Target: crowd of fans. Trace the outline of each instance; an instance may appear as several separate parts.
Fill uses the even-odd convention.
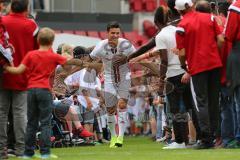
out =
[[[159,31],[148,43],[136,50],[129,41],[119,37],[121,26],[116,22],[109,23],[107,27],[108,39],[102,41],[95,46],[88,48],[66,44],[60,44],[55,54],[52,48],[55,34],[53,30],[49,28],[40,29],[34,20],[28,14],[28,0],[14,0],[10,1],[0,1],[0,8],[2,12],[0,24],[1,78],[0,101],[0,158],[7,159],[9,153],[13,153],[16,157],[30,158],[35,155],[34,149],[40,148],[41,158],[58,158],[50,152],[50,147],[69,145],[93,145],[105,143],[110,143],[110,148],[122,147],[124,134],[132,136],[143,135],[150,135],[153,141],[164,143],[163,149],[173,149],[192,148],[199,149],[222,148],[240,148],[240,69],[240,0],[223,2],[217,4],[202,0],[197,2],[190,0],[168,0],[168,6],[161,6],[155,11],[154,22]]]

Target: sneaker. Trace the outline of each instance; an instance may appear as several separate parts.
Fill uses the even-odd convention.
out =
[[[7,152],[9,157],[15,157],[16,155],[15,154],[15,150],[13,149],[8,149]]]
[[[42,156],[41,154],[41,159],[50,159],[48,158],[54,159],[58,158],[58,156],[53,154],[43,154]]]
[[[123,136],[119,136],[118,135],[117,140],[115,144],[115,146],[120,147],[122,147],[123,143]]]
[[[109,147],[112,148],[116,148],[118,146],[115,145],[117,141],[117,136],[113,136],[112,138],[111,136],[110,145]]]
[[[8,159],[7,147],[6,149],[5,147],[2,151],[2,153],[0,155],[0,159]]]
[[[165,149],[182,149],[186,148],[185,144],[183,143],[179,144],[179,143],[174,142],[165,147],[162,148]]]
[[[240,142],[236,140],[232,140],[232,141],[228,143],[225,147],[226,148],[230,148],[228,149],[232,148],[230,149],[239,148],[240,148]]]
[[[165,135],[164,137],[160,138],[158,138],[157,137],[156,142],[160,142],[158,143],[163,142],[167,139]]]
[[[111,142],[105,139],[102,139],[102,142],[105,143],[109,143]]]
[[[79,136],[84,138],[89,137],[95,136],[94,135],[94,134],[88,131],[84,128],[83,128],[78,131],[80,131]]]
[[[197,149],[210,149],[214,147],[214,144],[212,143],[207,143],[201,142],[199,143],[198,143],[192,148]]]
[[[77,138],[71,140],[73,141],[71,142],[76,143],[84,143],[86,141],[83,139],[79,138],[75,139]]]
[[[18,158],[25,159],[32,159],[33,157],[34,156],[24,155]]]

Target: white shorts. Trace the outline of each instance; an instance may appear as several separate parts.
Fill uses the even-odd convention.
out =
[[[129,89],[131,86],[131,81],[129,80],[124,80],[126,81],[122,81],[116,84],[117,83],[105,83],[104,86],[104,96],[106,107],[112,107],[117,105],[119,99],[125,99],[127,100],[129,96]]]

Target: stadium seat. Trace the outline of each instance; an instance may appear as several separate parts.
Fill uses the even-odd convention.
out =
[[[131,42],[131,44],[132,42],[134,46],[137,47],[142,46],[140,45],[144,44],[144,41],[145,43],[148,39],[147,37],[140,35],[135,31],[131,32],[124,32],[124,38],[125,38]]]
[[[85,31],[78,30],[76,31],[75,32],[76,35],[87,36],[87,32]]]
[[[60,30],[54,30],[56,34],[62,33],[62,31]]]
[[[144,20],[143,23],[143,29],[146,36],[150,38],[154,36],[157,32],[157,29],[153,23],[154,22],[152,22],[148,20]]]
[[[101,31],[100,30],[99,35],[101,39],[106,39],[107,37],[107,32],[105,31]]]
[[[167,6],[167,4],[166,0],[159,0],[159,5]]]
[[[100,38],[99,35],[98,31],[87,31],[87,36],[92,37]]]
[[[143,11],[143,9],[142,0],[129,0],[130,6],[130,10],[133,12],[139,12]]]
[[[155,11],[155,10],[157,6],[157,1],[155,0],[143,0],[143,9],[148,12],[152,12]]]
[[[75,34],[75,31],[73,30],[63,30],[62,33],[73,34]]]

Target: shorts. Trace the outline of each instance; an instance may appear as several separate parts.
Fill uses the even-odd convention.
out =
[[[54,104],[54,109],[53,110],[54,114],[57,118],[61,120],[62,119],[66,116],[69,110],[70,106],[67,104],[59,103],[55,105]]]
[[[93,124],[94,122],[94,111],[84,111],[86,112],[82,113],[83,123],[86,124]]]
[[[117,105],[118,101],[118,99],[126,99],[126,101],[129,97],[129,89],[131,86],[130,80],[125,80],[115,84],[117,83],[105,83],[104,86],[104,95],[105,103],[106,107],[112,107]]]

